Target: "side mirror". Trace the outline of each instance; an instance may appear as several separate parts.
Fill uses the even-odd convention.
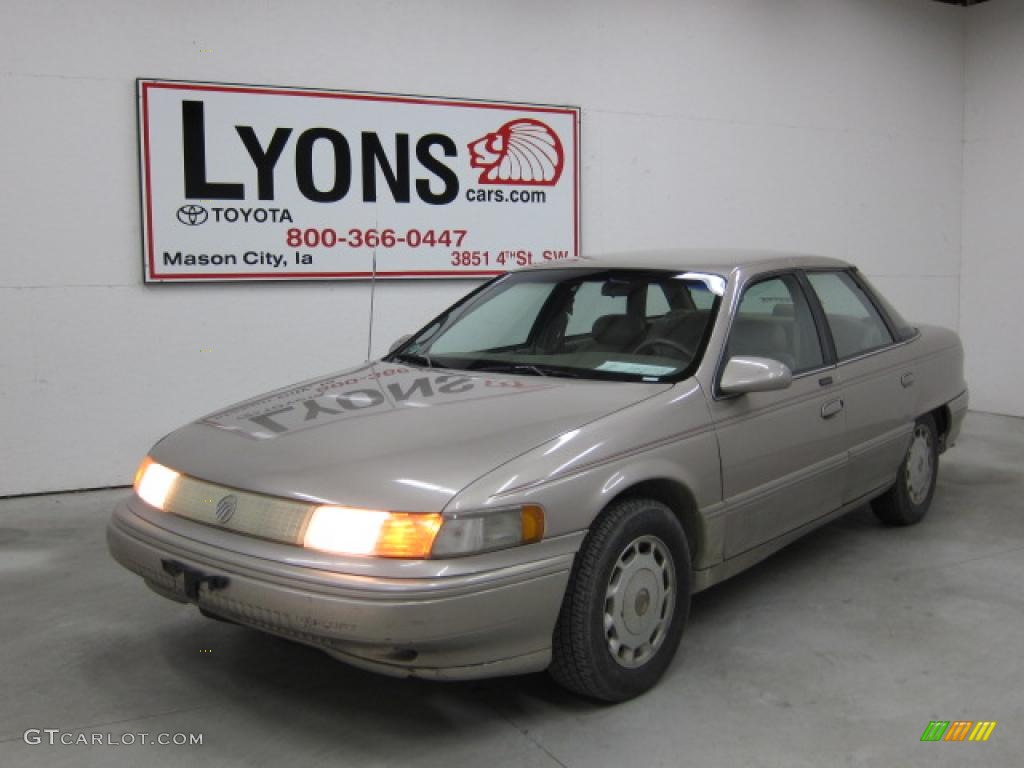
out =
[[[407,341],[411,338],[411,334],[405,334],[392,343],[388,350],[388,354],[392,353],[401,346]]]
[[[780,390],[789,387],[792,382],[792,371],[784,364],[774,359],[750,356],[734,356],[727,363],[722,374],[719,387],[722,392],[729,394],[742,394],[750,392],[758,392]]]

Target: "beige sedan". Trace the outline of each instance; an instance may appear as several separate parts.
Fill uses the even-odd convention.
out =
[[[852,265],[824,258],[773,254],[678,252],[559,262],[502,276],[477,289],[377,361],[240,402],[191,423],[160,440],[140,467],[133,497],[115,510],[107,532],[112,555],[164,598],[196,604],[201,613],[313,645],[348,663],[388,674],[461,679],[549,670],[556,680],[578,693],[614,702],[650,689],[668,667],[683,632],[692,595],[744,569],[807,532],[869,501],[884,525],[909,525],[925,516],[934,494],[939,455],[956,440],[967,405],[960,341],[952,330],[906,323]]]

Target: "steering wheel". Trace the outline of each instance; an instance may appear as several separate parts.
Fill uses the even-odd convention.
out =
[[[672,348],[682,353],[692,360],[695,354],[695,350],[690,349],[680,343],[668,338],[656,338],[643,341],[633,350],[634,355],[642,352],[641,351],[649,347],[663,346]]]

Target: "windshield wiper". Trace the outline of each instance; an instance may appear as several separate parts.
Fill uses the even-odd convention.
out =
[[[391,359],[398,362],[404,362],[420,366],[425,366],[428,368],[433,368],[433,362],[429,355],[421,353],[420,354],[412,353],[403,353],[392,355]]]
[[[544,377],[551,376],[573,378],[580,378],[580,374],[563,369],[526,363],[497,362],[473,367],[473,371],[490,372],[522,372]]]

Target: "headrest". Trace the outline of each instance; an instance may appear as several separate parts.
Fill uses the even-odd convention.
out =
[[[774,305],[772,315],[777,316],[791,317],[795,316],[795,311],[793,303],[781,303]]]
[[[644,322],[636,317],[624,314],[610,314],[599,317],[595,320],[592,331],[593,338],[599,343],[623,350],[639,338],[645,329]]]

